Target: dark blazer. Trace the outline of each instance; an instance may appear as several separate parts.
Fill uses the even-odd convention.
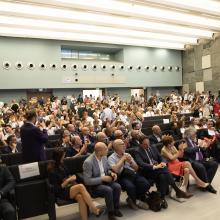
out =
[[[135,160],[141,169],[145,171],[144,172],[152,171],[153,169],[153,165],[151,165],[148,157],[145,151],[142,147],[138,147],[134,154]],[[154,160],[158,162],[158,164],[165,161],[162,157],[158,151],[156,147],[152,146],[150,147],[152,155]]]
[[[4,154],[8,154],[12,153],[12,149],[8,146],[4,146],[6,147],[3,147],[1,151],[3,155]],[[22,148],[21,143],[18,143],[16,147],[17,151],[18,152],[22,152]]]
[[[3,166],[0,166],[0,191],[4,199],[4,197],[6,197],[8,192],[14,188],[15,182],[13,177],[8,168]]]
[[[137,140],[132,138],[129,143],[130,143],[130,148],[136,148],[140,146],[140,144]]]
[[[196,152],[200,151],[198,150],[203,150],[198,146],[193,146],[191,142],[188,138],[184,139],[186,140],[187,148],[184,149],[184,159],[189,161],[192,162],[196,160]]]
[[[155,135],[153,133],[152,136],[151,134],[149,138],[150,142],[151,145],[159,143]],[[160,140],[160,142],[161,142],[161,141]]]
[[[46,159],[44,149],[44,143],[46,143],[48,139],[47,131],[45,130],[42,131],[31,123],[23,123],[25,124],[21,127],[20,131],[22,146],[23,158],[23,162],[28,163],[28,162],[32,162],[41,161]]]
[[[72,157],[79,153],[80,152],[78,152],[71,146],[70,146],[66,148],[66,152],[65,157]]]

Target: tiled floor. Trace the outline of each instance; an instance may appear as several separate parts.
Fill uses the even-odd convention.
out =
[[[157,213],[150,211],[151,210],[146,211],[142,210],[134,211],[129,209],[125,203],[126,194],[124,192],[121,197],[122,205],[121,210],[125,216],[117,219],[125,220],[123,219],[130,220],[190,220],[216,220],[220,218],[220,169],[218,169],[216,176],[213,182],[213,186],[219,191],[216,195],[206,192],[202,192],[194,187],[195,186],[190,187],[190,191],[194,193],[194,197],[191,198],[184,203],[180,203],[175,201],[168,198],[167,199],[169,207],[167,210],[163,210]],[[77,220],[79,219],[77,203],[73,205],[70,205],[65,207],[57,208],[57,220]],[[43,216],[39,216],[32,218],[27,219],[29,220],[47,220],[49,216],[45,215],[41,215]],[[95,200],[100,204],[104,204],[104,199]],[[107,215],[103,215],[99,220],[107,219]],[[96,217],[92,216],[88,219],[93,220],[97,219]]]

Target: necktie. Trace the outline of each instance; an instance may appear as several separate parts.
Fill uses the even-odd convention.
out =
[[[153,155],[149,147],[146,151],[149,158],[150,162],[152,165],[156,163],[157,162],[153,159]]]
[[[198,152],[196,152],[196,160],[202,161],[203,159],[203,155],[201,151],[200,152],[200,148]],[[191,142],[193,142],[193,146],[196,147],[197,145],[198,144],[194,141]]]

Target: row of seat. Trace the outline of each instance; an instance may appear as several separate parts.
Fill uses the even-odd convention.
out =
[[[76,202],[73,200],[66,201],[55,197],[53,187],[48,180],[48,176],[47,167],[51,160],[46,161],[38,162],[39,171],[39,175],[34,176],[22,179],[20,174],[19,167],[22,165],[17,165],[9,166],[9,169],[14,177],[15,181],[16,181],[14,193],[14,200],[17,212],[18,220],[28,218],[44,214],[48,214],[50,220],[56,220],[56,212],[55,203],[59,206],[70,204]],[[75,158],[68,158],[64,159],[64,163],[65,167],[69,170],[70,174],[76,174],[78,183],[83,183],[83,169],[82,171],[83,164],[88,155],[83,155]],[[132,154],[133,149],[127,150]],[[113,152],[109,152],[110,155]]]
[[[0,157],[2,161],[2,163],[8,166],[22,164],[22,153],[20,152],[16,153],[12,153],[6,154],[2,154]],[[49,160],[51,160],[53,155],[53,153],[55,149],[56,148],[45,148],[46,159]]]

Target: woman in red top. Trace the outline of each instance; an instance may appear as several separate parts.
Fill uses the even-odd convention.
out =
[[[195,180],[197,185],[198,186],[202,188],[206,188],[209,184],[202,181],[196,174],[193,168],[192,167],[190,162],[186,161],[180,161],[177,159],[183,157],[184,148],[184,144],[182,144],[179,146],[179,150],[178,151],[174,145],[174,141],[172,136],[163,136],[162,141],[164,146],[161,151],[162,156],[163,156],[167,159],[168,163],[168,170],[173,174],[177,176],[184,176],[184,181],[182,187],[185,191],[188,184],[189,178],[189,174],[191,174]]]

